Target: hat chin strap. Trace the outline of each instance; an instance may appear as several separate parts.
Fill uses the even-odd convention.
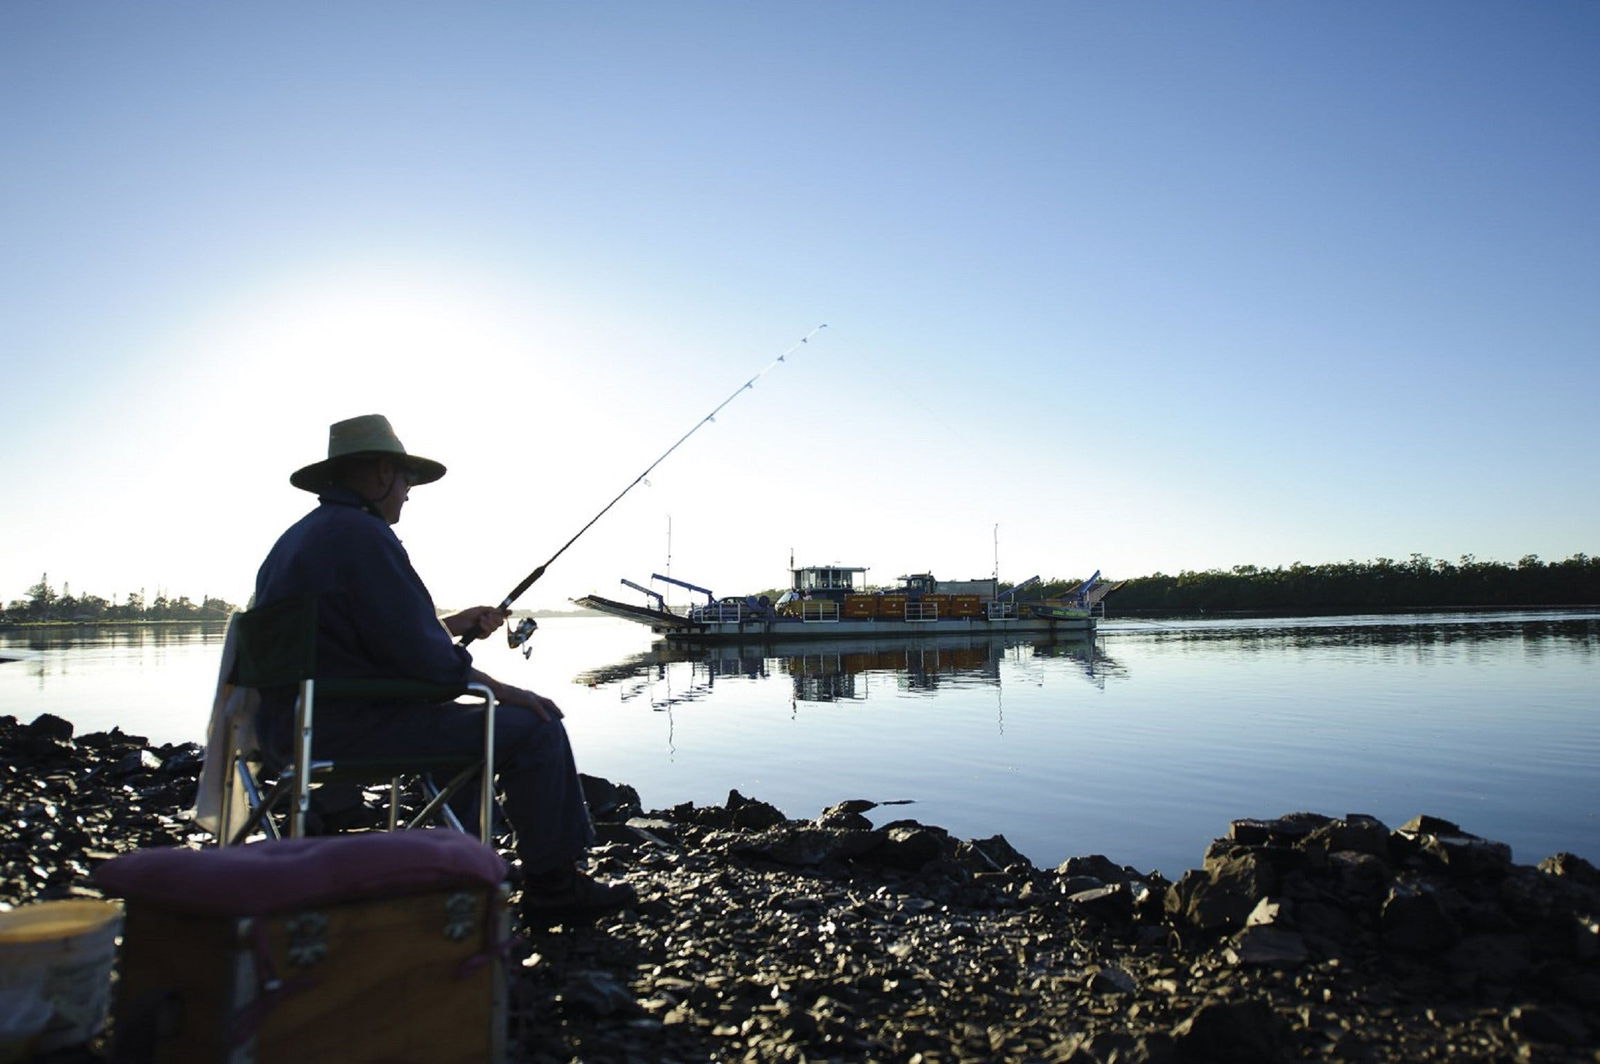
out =
[[[391,475],[384,490],[380,495],[370,498],[360,491],[355,489],[351,489],[361,500],[362,509],[371,515],[390,524],[387,517],[379,508],[378,503],[391,494],[397,481],[402,475],[397,463],[395,470]]]

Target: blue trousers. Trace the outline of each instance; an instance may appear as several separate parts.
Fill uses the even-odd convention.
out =
[[[536,874],[570,865],[593,843],[594,833],[566,729],[560,719],[546,721],[526,707],[499,704],[495,716],[495,770],[504,810],[516,834],[518,854],[527,873]],[[313,756],[335,760],[340,756],[383,757],[416,754],[476,754],[483,746],[483,708],[451,703],[319,703],[313,729]],[[477,789],[468,785],[475,811]]]

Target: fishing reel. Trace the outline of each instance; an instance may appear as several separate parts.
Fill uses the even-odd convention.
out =
[[[513,649],[522,646],[524,659],[531,657],[532,646],[529,640],[538,628],[537,622],[531,617],[525,617],[513,628],[507,628],[507,642],[509,647]]]

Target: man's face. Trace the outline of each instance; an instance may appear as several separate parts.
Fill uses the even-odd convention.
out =
[[[398,523],[404,505],[408,500],[409,491],[414,483],[414,474],[403,464],[387,459],[378,462],[379,482],[377,487],[385,492],[372,503],[386,521],[392,525]]]

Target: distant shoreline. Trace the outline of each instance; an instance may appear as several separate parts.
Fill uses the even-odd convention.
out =
[[[227,617],[215,618],[119,619],[50,620],[46,621],[0,621],[0,629],[94,627],[119,626],[159,626],[225,624]]]
[[[225,625],[231,615],[211,618],[130,619],[103,618],[76,620],[22,621],[0,621],[0,630],[89,628],[110,627],[152,627],[210,625],[215,626]],[[536,619],[570,617],[599,617],[604,616],[596,611],[582,609],[562,610],[512,611],[512,615],[518,617],[531,616]]]
[[[1289,608],[1228,609],[1177,611],[1150,608],[1111,610],[1103,620],[1164,618],[1181,620],[1316,617],[1390,616],[1422,613],[1434,614],[1508,613],[1554,611],[1577,613],[1600,610],[1600,604],[1560,604],[1479,605],[1426,605],[1373,607],[1356,610],[1342,609]],[[81,628],[134,627],[225,626],[229,618],[55,620],[47,621],[0,621],[0,631],[21,630],[53,630]],[[563,618],[605,618],[600,612],[585,609],[563,610],[512,611],[512,616],[540,619]],[[0,662],[18,659],[0,657]]]
[[[1109,616],[1167,617],[1193,619],[1225,617],[1230,618],[1260,617],[1269,618],[1383,615],[1399,615],[1417,613],[1480,613],[1489,612],[1506,613],[1544,611],[1600,611],[1600,604],[1559,604],[1477,605],[1409,605],[1376,606],[1359,609],[1323,609],[1300,607],[1174,611],[1151,608],[1111,610]]]

